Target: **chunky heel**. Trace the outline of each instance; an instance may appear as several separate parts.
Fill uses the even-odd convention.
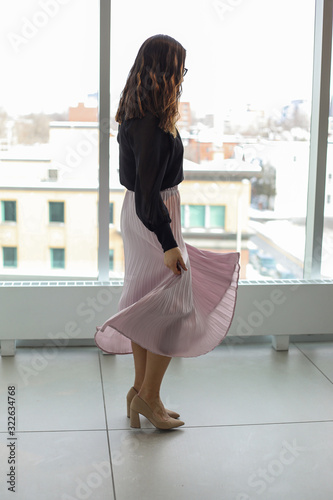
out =
[[[170,429],[178,427],[184,425],[184,422],[168,416],[168,419],[160,419],[154,415],[153,411],[145,401],[137,395],[135,395],[131,403],[130,410],[130,417],[131,421],[130,423],[131,427],[136,428],[140,428],[139,414],[145,416],[156,428],[161,429]]]
[[[141,428],[139,413],[131,408],[130,409],[130,426],[133,428]]]
[[[137,392],[134,387],[131,387],[131,388],[128,393],[126,397],[127,403],[127,417],[130,418],[130,407],[132,400],[137,393]]]

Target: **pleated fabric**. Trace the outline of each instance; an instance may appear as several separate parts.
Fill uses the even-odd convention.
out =
[[[131,340],[150,351],[157,354],[173,357],[195,357],[213,350],[226,336],[233,318],[236,300],[239,275],[239,253],[219,253],[198,249],[184,242],[181,231],[180,198],[178,186],[161,191],[162,200],[167,207],[172,221],[171,227],[186,264],[187,271],[182,270],[180,275],[174,275],[164,264],[164,255],[156,235],[147,229],[136,215],[134,192],[126,191],[121,214],[121,230],[123,238],[125,261],[125,274],[123,290],[118,307],[119,312],[110,318],[101,326],[96,328],[95,339],[96,345],[107,353],[118,354],[128,354],[132,352]]]

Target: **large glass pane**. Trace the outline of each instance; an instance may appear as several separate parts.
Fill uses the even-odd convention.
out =
[[[98,221],[97,217],[98,187],[98,125],[99,31],[99,2],[91,0],[61,1],[18,0],[14,2],[7,2],[0,18],[2,41],[1,61],[3,70],[0,86],[0,195],[2,214],[0,225],[0,244],[2,248],[17,248],[17,264],[14,270],[0,263],[0,280],[12,276],[20,279],[52,276],[97,278]],[[8,254],[7,262],[11,262],[9,252],[5,250],[1,254]]]
[[[231,2],[188,0],[170,0],[162,16],[152,0],[130,1],[112,0],[111,85],[112,114],[114,118],[121,92],[139,47],[146,38],[157,33],[166,33],[179,40],[187,48],[186,74],[180,107],[181,119],[178,124],[185,148],[185,180],[180,186],[185,240],[196,246],[220,252],[241,251],[241,277],[250,279],[303,277],[303,270],[308,174],[315,0],[282,0],[278,2],[263,0],[251,0]],[[114,132],[111,168],[113,175],[111,186],[115,198],[116,228],[123,192],[117,181],[117,153],[116,132],[117,124],[113,121]],[[188,225],[188,207],[205,206],[205,223],[196,224],[196,230]],[[126,44],[119,45],[125,34],[122,19],[126,19]],[[123,257],[115,250],[115,265]],[[144,11],[147,22],[138,23]],[[215,206],[225,207],[223,212]]]

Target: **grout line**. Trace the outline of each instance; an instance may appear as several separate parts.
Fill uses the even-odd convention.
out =
[[[109,436],[108,424],[106,408],[105,399],[105,398],[102,369],[101,364],[101,356],[100,352],[97,353],[98,357],[100,370],[101,383],[103,399],[104,410],[106,427],[107,439],[108,449],[109,453],[110,469],[112,481],[113,495],[113,499],[116,500],[115,484],[111,454],[110,435]]]
[[[179,429],[183,429],[190,428],[188,429],[201,428],[209,428],[236,427],[240,427],[263,426],[269,426],[286,425],[290,425],[297,424],[295,425],[322,423],[333,423],[332,419],[327,420],[323,420],[297,421],[274,422],[245,423],[235,424],[221,424],[213,425],[209,426],[209,425],[185,426],[184,426]]]
[[[247,423],[231,424],[195,425],[192,426],[190,425],[179,427],[179,431],[180,430],[199,428],[210,428],[233,427],[240,427],[263,426],[286,425],[298,424],[319,423],[333,423],[333,419],[326,420],[321,420],[299,421],[270,422]],[[151,427],[142,427],[141,429],[145,431],[158,431],[158,429]],[[110,432],[125,431],[131,429],[125,428],[119,428],[115,429],[109,429]]]
[[[317,366],[303,350],[294,342],[294,346],[311,362],[324,377],[332,384],[333,384],[333,381]]]
[[[293,421],[271,422],[243,423],[235,424],[224,424],[202,425],[188,425],[182,426],[179,430],[202,428],[206,429],[209,428],[234,427],[240,427],[263,426],[286,425],[290,425],[297,424],[299,425],[313,423],[313,424],[320,423],[333,423],[333,419],[326,419],[324,420]],[[70,430],[53,430],[31,431],[16,431],[16,435],[22,434],[45,433],[56,433],[79,432],[106,432],[132,431],[132,429],[127,427],[125,428],[101,429],[84,429],[80,430],[76,429]],[[141,429],[144,431],[158,431],[158,429],[151,427],[142,427]],[[0,437],[2,433],[3,434],[7,434],[7,431],[0,431]],[[110,452],[110,446],[109,449]]]
[[[63,433],[84,432],[104,432],[108,429],[102,428],[104,429],[79,429],[75,428],[77,429],[62,429],[56,430],[52,429],[48,430],[23,430],[18,431],[18,430],[15,431],[15,435],[24,434],[28,433],[26,434],[32,433],[30,434],[37,433]],[[8,431],[0,431],[0,434],[4,434],[8,433]]]

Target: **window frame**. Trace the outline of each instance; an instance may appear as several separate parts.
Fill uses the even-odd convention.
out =
[[[331,53],[332,45],[332,0],[315,0],[313,73],[311,127],[308,191],[306,226],[306,235],[303,279],[320,278],[321,268],[324,221],[324,212],[326,172],[329,103],[330,95]],[[109,197],[109,149],[110,115],[110,67],[111,63],[110,52],[111,30],[110,20],[111,16],[111,0],[100,0],[100,75],[99,98],[99,129],[100,133],[99,148],[100,167],[99,172],[99,239],[98,258],[99,280],[108,279],[109,241],[108,225],[109,212],[108,207]]]
[[[313,71],[311,127],[307,208],[306,223],[306,232],[303,279],[320,279],[323,247],[324,217],[325,196],[327,179],[327,156],[328,120],[330,97],[330,84],[332,60],[332,37],[333,29],[332,12],[333,8],[331,0],[315,0]],[[98,281],[109,281],[109,198],[111,186],[109,181],[110,123],[110,79],[111,53],[110,49],[111,39],[111,0],[100,0],[100,32],[98,108],[99,148],[98,224]],[[64,223],[66,219],[66,208],[64,204]],[[48,222],[52,225],[63,223],[59,222]]]
[[[61,269],[65,269],[66,267],[66,255],[65,248],[61,247],[50,247],[50,265],[52,270]],[[53,252],[57,250],[62,250],[63,252],[63,266],[54,266],[53,264],[55,260],[54,257]]]
[[[57,224],[57,225],[61,224],[65,224],[66,219],[65,214],[65,201],[53,200],[48,200],[48,223],[52,225]],[[63,220],[61,221],[51,221],[51,204],[60,204],[60,202],[63,206]]]
[[[17,200],[14,200],[4,199],[2,200],[1,201],[1,223],[5,223],[5,224],[9,223],[10,224],[16,224],[17,222]],[[13,220],[9,220],[5,219],[5,204],[7,203],[14,203],[15,205],[15,219]]]
[[[315,5],[314,40],[311,124],[309,167],[306,224],[305,246],[303,279],[321,279],[321,268],[323,247],[324,215],[327,169],[327,155],[329,120],[330,92],[330,83],[332,60],[333,6],[331,0],[316,0]]]
[[[2,249],[2,264],[3,268],[10,269],[10,268],[15,269],[18,267],[18,248],[15,246],[3,246]],[[9,250],[7,249],[15,250],[15,255],[14,262],[16,262],[12,265],[5,265],[5,250]]]
[[[223,204],[206,205],[198,204],[199,205],[193,204],[181,204],[181,213],[182,227],[185,231],[190,230],[195,231],[196,229],[199,231],[205,230],[210,231],[225,231],[226,216],[227,206]],[[195,207],[197,206],[204,207],[204,226],[195,226],[190,224],[190,212],[191,207]],[[218,207],[224,209],[224,223],[223,227],[221,226],[211,227],[211,207]]]

